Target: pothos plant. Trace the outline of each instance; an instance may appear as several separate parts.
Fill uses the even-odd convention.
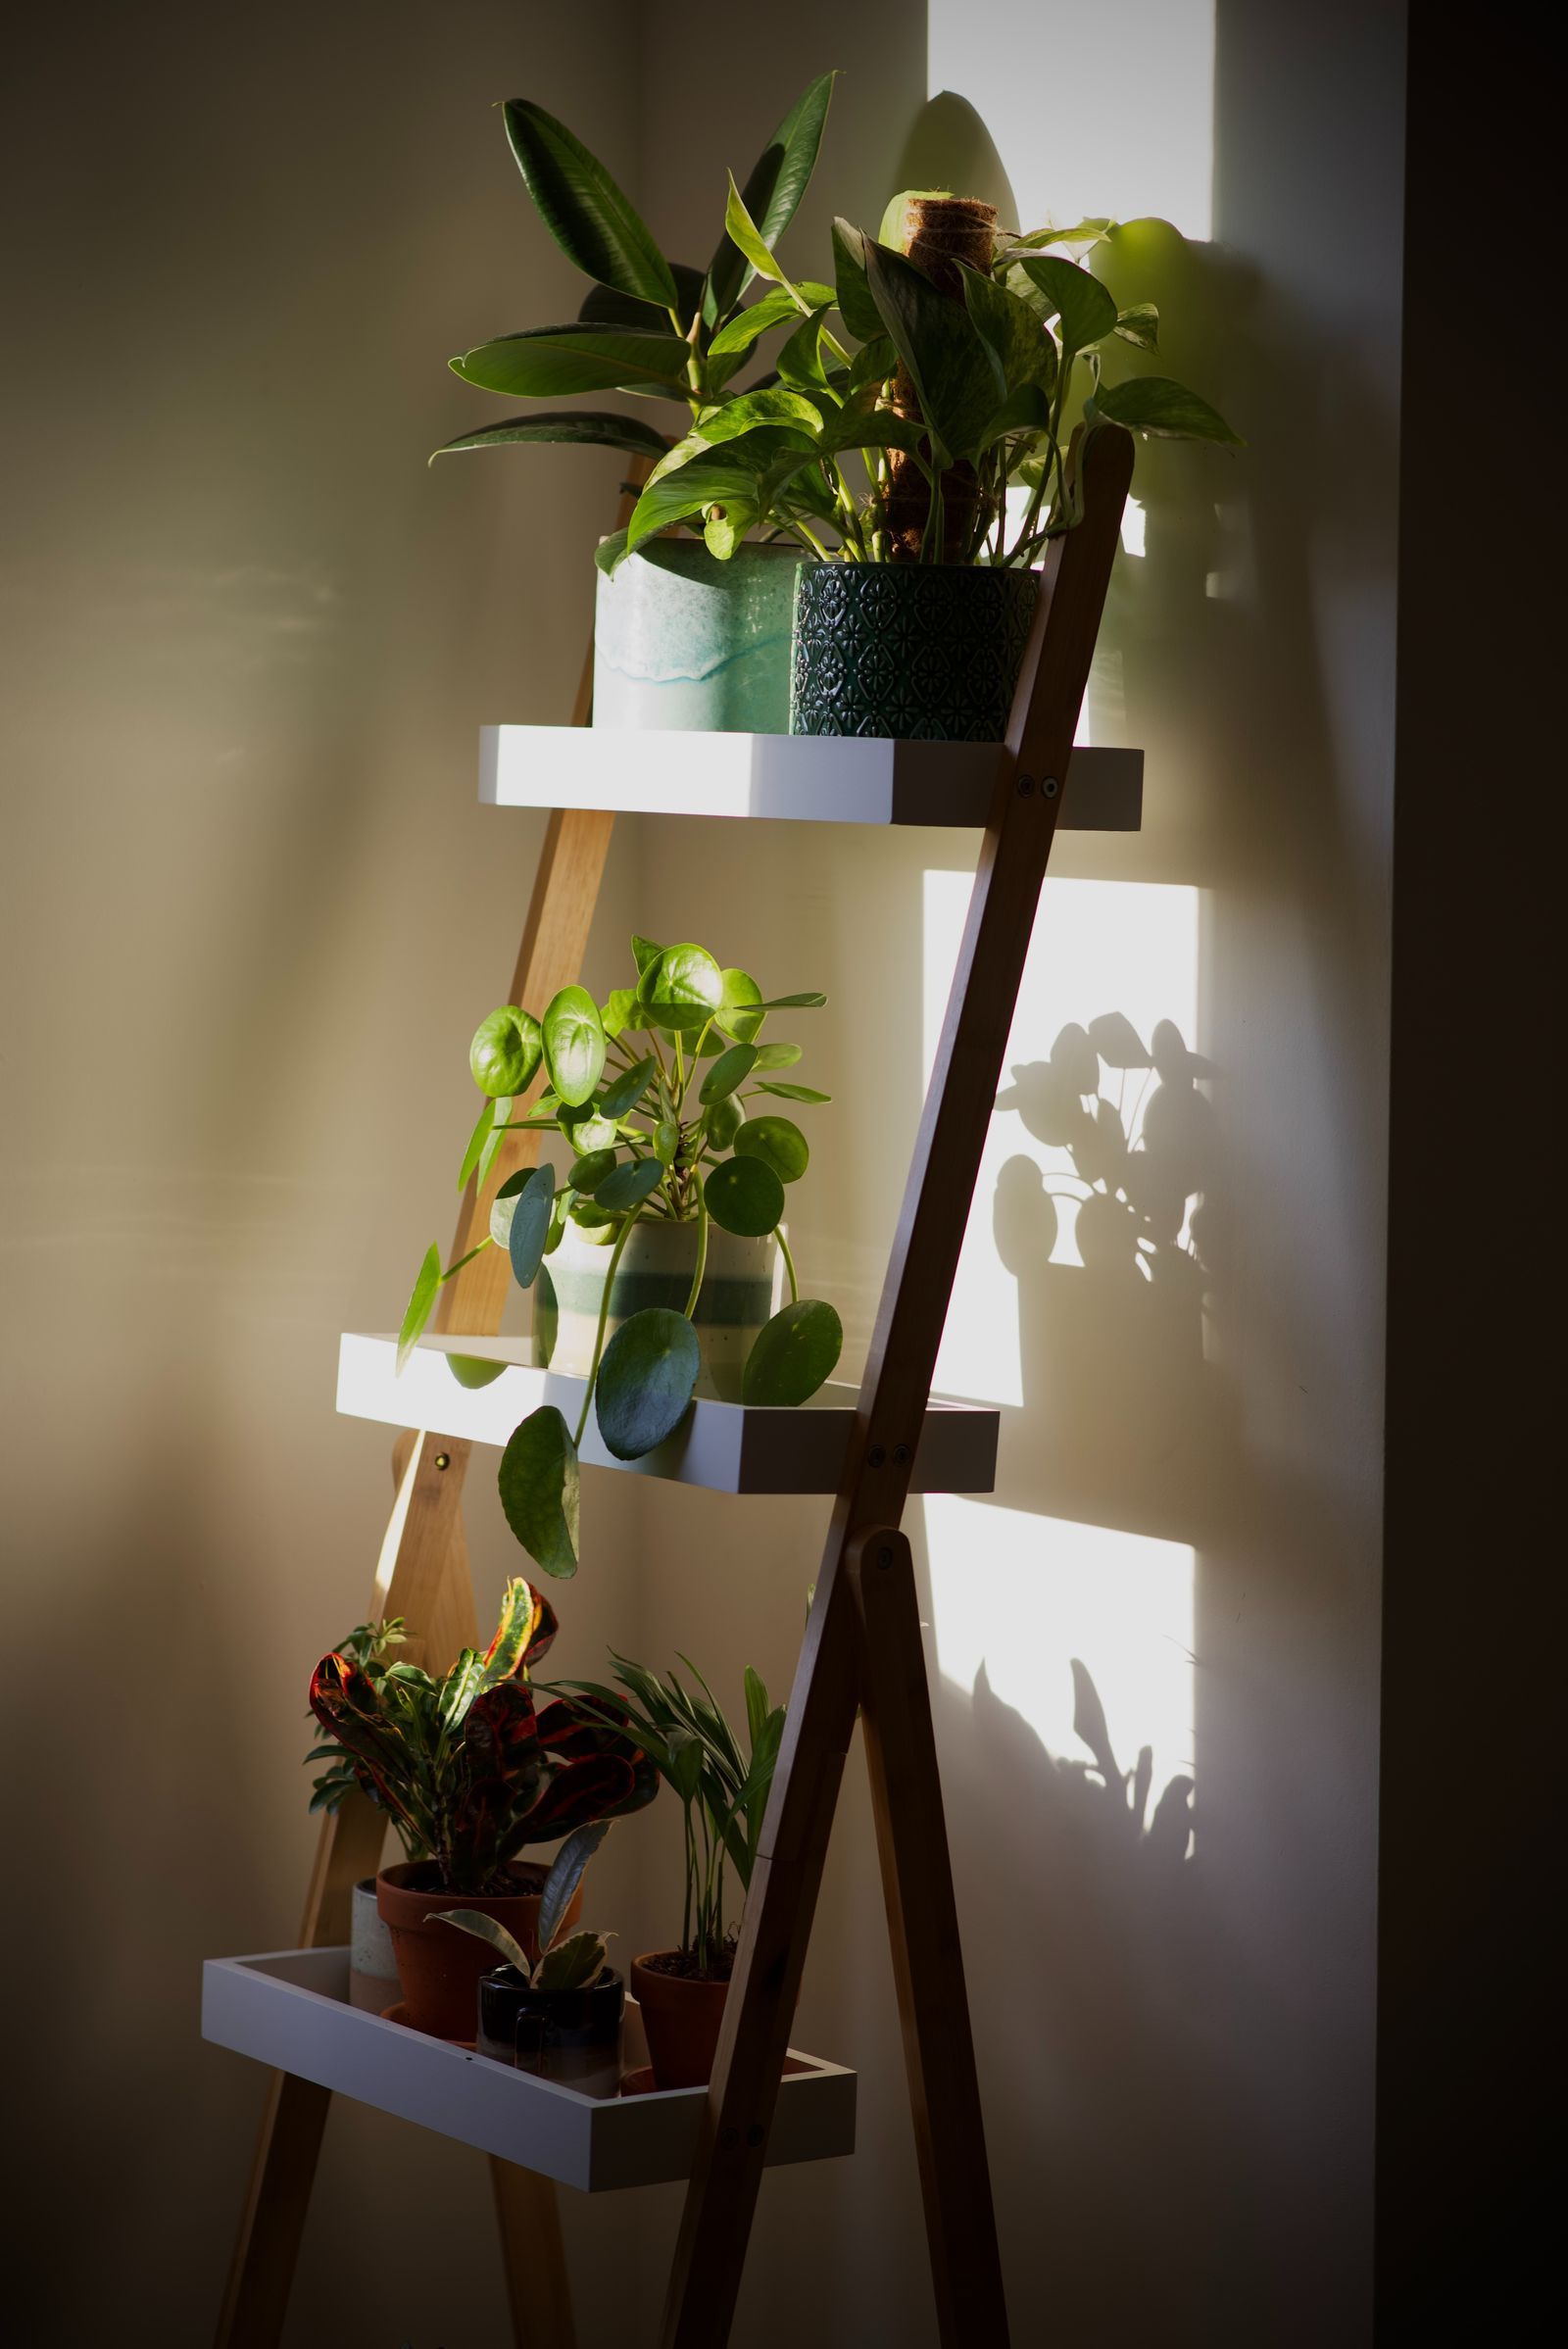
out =
[[[528,1290],[570,1223],[603,1234],[609,1253],[594,1351],[574,1428],[555,1404],[540,1405],[514,1431],[503,1454],[498,1487],[512,1532],[540,1568],[559,1577],[576,1572],[579,1539],[578,1451],[592,1408],[608,1450],[623,1461],[645,1456],[675,1430],[693,1398],[702,1356],[692,1323],[705,1277],[710,1223],[742,1238],[777,1237],[791,1298],[759,1332],[741,1376],[745,1404],[799,1406],[831,1376],[842,1346],[842,1324],[831,1304],[803,1297],[783,1223],[786,1188],[807,1172],[810,1147],[795,1120],[769,1104],[815,1105],[831,1097],[785,1076],[802,1058],[800,1046],[760,1036],[769,1013],[825,1004],[816,991],[764,1000],[756,979],[690,942],[665,947],[634,936],[636,985],[614,991],[602,1005],[579,984],[562,989],[538,1019],[524,1007],[504,1004],[482,1021],[470,1045],[470,1070],[485,1100],[459,1171],[460,1190],[472,1175],[482,1186],[507,1132],[527,1131],[564,1137],[572,1154],[563,1176],[550,1159],[509,1177],[498,1189],[485,1237],[443,1270],[435,1245],[426,1249],[398,1340],[400,1370],[426,1325],[441,1285],[488,1246],[506,1248],[517,1285]],[[691,1287],[682,1310],[654,1306],[630,1315],[605,1344],[615,1270],[634,1228],[655,1221],[696,1227]],[[521,1117],[511,1112],[543,1068],[547,1088]]]
[[[691,430],[655,465],[620,546],[608,541],[600,560],[610,565],[669,523],[700,517],[709,549],[725,558],[751,529],[777,527],[786,507],[791,527],[816,554],[863,563],[907,559],[910,551],[887,526],[896,464],[909,463],[924,476],[930,494],[918,559],[1025,567],[1038,561],[1050,539],[1081,519],[1081,456],[1086,435],[1102,427],[1240,446],[1239,437],[1210,405],[1172,378],[1138,372],[1114,380],[1106,366],[1117,346],[1156,350],[1159,314],[1151,302],[1119,308],[1104,284],[1060,246],[1086,253],[1116,230],[1108,219],[998,236],[988,268],[956,261],[957,292],[949,293],[886,239],[909,199],[895,197],[876,239],[842,218],[833,223],[834,288],[791,281],[732,186],[726,227],[754,269],[774,283],[773,301],[793,304],[800,322],[777,359],[778,384],[729,408],[696,415]],[[944,486],[961,468],[967,528],[956,549],[946,528]]]
[[[787,326],[786,357],[799,339],[804,305],[831,303],[832,288],[806,280],[799,288],[778,283],[746,308],[742,300],[758,271],[757,259],[724,227],[706,271],[667,260],[638,213],[602,163],[559,121],[530,99],[517,99],[503,108],[508,141],[542,221],[568,260],[594,283],[575,321],[523,329],[486,341],[450,360],[451,369],[466,381],[501,394],[545,399],[615,392],[682,403],[714,438],[762,428],[768,410],[731,380],[757,359],[761,337]],[[816,162],[836,75],[814,78],[785,116],[748,176],[739,202],[771,276],[771,252],[794,217]],[[656,424],[620,412],[550,409],[525,413],[455,437],[434,455],[517,443],[577,443],[617,448],[637,456],[662,458],[670,440]],[[788,529],[800,503],[788,483],[780,490],[776,520]]]
[[[657,1795],[656,1768],[628,1731],[628,1709],[602,1708],[592,1721],[561,1699],[537,1709],[529,1676],[556,1637],[557,1619],[548,1602],[521,1577],[507,1585],[496,1634],[486,1652],[466,1648],[440,1681],[394,1654],[404,1638],[401,1619],[359,1627],[316,1667],[310,1686],[311,1710],[330,1740],[306,1758],[327,1764],[316,1781],[311,1809],[335,1810],[356,1787],[389,1815],[410,1859],[433,1861],[442,1890],[471,1896],[515,1890],[508,1867],[524,1848],[643,1808]]]

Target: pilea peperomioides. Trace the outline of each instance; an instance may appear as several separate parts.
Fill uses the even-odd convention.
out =
[[[780,1107],[824,1103],[830,1097],[784,1076],[802,1057],[798,1045],[760,1040],[769,1013],[823,1005],[819,992],[764,999],[755,979],[690,942],[665,947],[635,936],[636,986],[615,990],[602,1005],[580,985],[562,989],[541,1016],[505,1004],[482,1021],[470,1045],[470,1069],[485,1100],[460,1168],[459,1189],[472,1176],[482,1185],[508,1131],[559,1133],[572,1153],[564,1177],[547,1160],[503,1182],[479,1246],[442,1270],[438,1248],[427,1249],[399,1334],[399,1369],[424,1330],[441,1284],[486,1246],[506,1248],[517,1284],[527,1290],[570,1225],[604,1240],[606,1261],[596,1339],[574,1429],[555,1404],[540,1405],[514,1432],[499,1469],[500,1495],[514,1535],[542,1570],[560,1577],[576,1572],[579,1538],[578,1449],[592,1408],[608,1450],[623,1461],[644,1456],[672,1435],[693,1400],[703,1360],[693,1322],[703,1291],[710,1224],[743,1240],[777,1239],[791,1299],[759,1330],[743,1367],[740,1398],[749,1405],[802,1405],[832,1374],[842,1346],[842,1324],[831,1304],[803,1297],[783,1222],[786,1189],[807,1171],[810,1151],[803,1131]],[[656,1305],[630,1313],[605,1343],[617,1265],[636,1227],[686,1224],[694,1235],[689,1292],[681,1308]],[[548,1086],[525,1115],[511,1114],[543,1068]]]

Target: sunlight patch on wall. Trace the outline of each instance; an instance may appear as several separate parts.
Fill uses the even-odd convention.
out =
[[[956,1495],[934,1494],[924,1499],[937,1657],[944,1678],[971,1691],[982,1669],[992,1695],[1018,1712],[1054,1756],[1074,1762],[1090,1758],[1074,1728],[1073,1659],[1081,1661],[1100,1698],[1117,1764],[1131,1771],[1142,1746],[1152,1750],[1152,1799],[1194,1765],[1194,1552],[1186,1544],[1030,1514]]]
[[[970,102],[984,120],[1005,167],[1027,227],[1106,215],[1126,220],[1152,214],[1169,220],[1189,237],[1206,240],[1211,235],[1214,45],[1214,0],[1099,0],[1097,7],[1053,10],[1045,25],[1036,0],[996,0],[977,10],[973,0],[928,0],[928,95],[952,90]]]
[[[1082,1264],[1075,1229],[1079,1198],[1087,1192],[1066,1151],[1030,1129],[1049,1124],[1035,1108],[1041,1077],[1062,1026],[1120,1012],[1147,1045],[1157,1023],[1168,1020],[1195,1049],[1199,971],[1199,891],[1183,886],[1056,878],[1046,882],[1009,1037],[1001,1099],[1010,1103],[993,1115],[935,1377],[938,1392],[1013,1406],[1022,1404],[1017,1284],[1002,1259],[994,1233],[999,1185],[1009,1160],[1032,1158],[1053,1196],[1057,1226],[1050,1261]],[[924,874],[924,1075],[929,1080],[973,881],[968,872],[937,869]],[[1102,1068],[1100,1082],[1134,1139],[1153,1082],[1145,1072],[1129,1071],[1123,1079]]]

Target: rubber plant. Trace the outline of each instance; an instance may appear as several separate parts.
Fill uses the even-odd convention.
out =
[[[1121,308],[1079,257],[1117,232],[1110,220],[983,236],[932,273],[888,242],[915,205],[941,203],[973,215],[990,209],[938,195],[894,198],[876,238],[840,218],[833,227],[835,331],[819,286],[794,285],[733,195],[729,231],[803,320],[777,361],[780,385],[796,404],[790,415],[729,436],[716,456],[701,422],[656,465],[630,520],[629,546],[680,511],[694,485],[707,504],[709,546],[721,557],[788,500],[808,507],[807,535],[822,524],[838,534],[835,556],[852,563],[916,560],[1023,568],[1037,563],[1050,540],[1081,519],[1081,457],[1087,435],[1102,428],[1237,446],[1240,438],[1210,404],[1170,377],[1135,371],[1116,378],[1108,364],[1116,350],[1156,351],[1159,314],[1150,302]],[[912,469],[924,483],[924,521],[912,540],[894,513],[900,472]],[[959,484],[964,523],[955,539],[947,507]],[[858,456],[864,471],[853,489],[845,465]]]
[[[723,230],[706,270],[668,261],[633,205],[604,166],[564,124],[529,98],[509,101],[503,109],[507,139],[541,220],[566,257],[594,284],[575,320],[495,336],[453,358],[449,366],[463,380],[502,395],[546,400],[612,392],[682,403],[692,418],[683,463],[744,435],[754,456],[764,439],[817,419],[791,385],[835,292],[825,282],[785,280],[771,258],[813,174],[836,75],[813,78],[778,125],[740,190],[731,174]],[[658,425],[623,412],[546,408],[460,434],[433,455],[522,443],[580,443],[662,460],[670,440]],[[653,529],[684,524],[725,556],[733,549],[701,465],[644,514],[631,546]],[[783,480],[767,521],[821,553],[809,511],[818,484],[798,483],[793,475]],[[757,360],[765,336],[789,329],[772,374],[746,389],[733,379]],[[625,532],[601,548],[600,562],[612,567],[629,548]],[[757,301],[744,300],[758,276],[767,281]]]
[[[528,1290],[570,1220],[606,1234],[609,1255],[596,1346],[574,1428],[555,1404],[542,1404],[516,1427],[504,1452],[497,1481],[509,1526],[537,1566],[557,1577],[575,1573],[579,1546],[578,1450],[592,1409],[607,1448],[621,1461],[644,1456],[672,1435],[693,1400],[701,1353],[692,1323],[705,1274],[709,1220],[741,1237],[778,1237],[791,1298],[760,1331],[743,1369],[742,1400],[750,1405],[802,1405],[831,1376],[843,1345],[840,1317],[826,1301],[803,1297],[782,1221],[787,1188],[808,1170],[808,1138],[782,1107],[822,1104],[831,1097],[785,1076],[803,1057],[799,1045],[760,1037],[769,1013],[825,1004],[816,991],[764,1000],[756,979],[692,942],[666,946],[633,937],[637,981],[601,1003],[580,984],[562,989],[537,1019],[526,1008],[504,1004],[482,1021],[470,1045],[470,1068],[484,1100],[458,1175],[483,1183],[507,1132],[531,1131],[564,1137],[572,1155],[563,1176],[548,1159],[500,1185],[484,1239],[443,1270],[435,1245],[425,1251],[399,1336],[400,1370],[427,1323],[441,1284],[487,1246],[506,1248],[516,1283]],[[655,1218],[696,1225],[696,1267],[683,1310],[655,1306],[633,1314],[604,1343],[615,1268],[633,1227]],[[512,1114],[542,1069],[548,1086],[525,1115]]]
[[[514,1889],[507,1870],[523,1848],[642,1809],[658,1792],[658,1770],[629,1729],[629,1709],[604,1706],[593,1719],[560,1698],[537,1707],[529,1674],[555,1639],[558,1621],[548,1601],[521,1577],[506,1587],[497,1631],[487,1650],[465,1649],[441,1680],[395,1656],[403,1635],[401,1619],[360,1627],[317,1664],[310,1686],[310,1707],[328,1739],[307,1758],[327,1764],[315,1783],[311,1809],[334,1810],[356,1787],[389,1815],[410,1859],[433,1861],[443,1890],[456,1895],[488,1895]]]
[[[577,1830],[561,1845],[542,1886],[537,1932],[538,1958],[532,1959],[503,1922],[479,1910],[437,1911],[434,1921],[446,1923],[488,1943],[523,1985],[541,1991],[577,1991],[590,1987],[604,1972],[609,1935],[587,1928],[568,1934],[565,1930],[570,1905],[588,1864],[609,1832],[610,1821],[600,1820]]]

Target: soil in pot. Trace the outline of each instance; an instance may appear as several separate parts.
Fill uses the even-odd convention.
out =
[[[600,572],[597,589],[593,724],[602,729],[788,732],[794,575],[802,551],[785,545],[744,545],[722,563],[697,540],[655,538],[622,563],[612,575]]]
[[[494,1950],[481,1938],[435,1919],[445,1909],[478,1910],[505,1924],[532,1961],[537,1957],[537,1918],[546,1870],[535,1864],[515,1863],[508,1872],[519,1888],[513,1894],[454,1894],[441,1888],[434,1862],[402,1863],[381,1873],[376,1881],[378,1909],[390,1933],[410,2027],[446,2038],[473,2040],[477,2029],[479,1982],[494,1966]],[[581,1917],[581,1884],[566,1912],[566,1930]]]
[[[631,1961],[630,1988],[640,2007],[655,2082],[660,2089],[704,2085],[710,2077],[729,1985],[728,1973],[718,1979],[698,1976],[688,1953],[676,1950],[646,1954]]]
[[[509,1964],[483,1974],[479,1985],[478,2052],[491,2058],[595,2096],[613,2096],[619,2091],[625,1984],[620,1975],[607,1968],[588,1987],[564,1990],[533,1988]]]
[[[774,1312],[782,1262],[774,1236],[752,1239],[731,1235],[710,1221],[705,1274],[692,1322],[702,1355],[697,1394],[738,1403],[745,1364],[758,1335]],[[570,1228],[542,1267],[534,1291],[533,1351],[535,1363],[583,1377],[589,1372],[612,1249]],[[616,1265],[606,1328],[606,1345],[625,1318],[650,1306],[684,1311],[696,1264],[698,1224],[652,1221],[635,1225]]]
[[[1037,572],[956,564],[869,564],[829,562],[803,564],[799,575],[790,731],[799,735],[866,735],[907,740],[1003,741],[1039,593]]]

